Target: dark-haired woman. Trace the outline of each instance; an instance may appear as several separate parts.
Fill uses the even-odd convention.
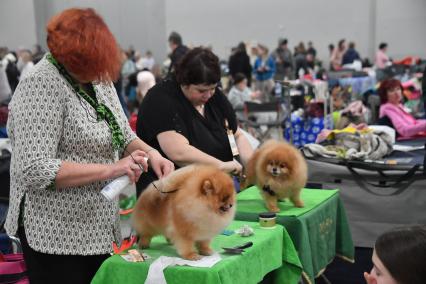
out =
[[[92,9],[68,9],[52,18],[47,25],[47,43],[50,51],[20,82],[9,105],[10,110],[7,128],[13,149],[11,165],[10,205],[5,226],[8,234],[13,235],[17,233],[21,241],[30,282],[34,284],[41,283],[89,283],[101,264],[109,255],[112,249],[112,243],[121,241],[117,200],[109,201],[99,192],[111,180],[126,174],[132,183],[138,180],[142,172],[141,167],[148,168],[144,158],[149,157],[150,165],[160,177],[173,171],[173,164],[148,145],[135,136],[129,126],[112,83],[117,76],[121,65],[120,51],[113,36],[100,16]]]
[[[227,172],[233,172],[237,173],[241,171],[242,165],[234,159],[228,138],[228,131],[232,131],[238,148],[242,163],[246,162],[252,153],[252,149],[247,140],[238,127],[234,110],[225,96],[218,87],[221,74],[218,57],[206,48],[195,48],[187,53],[182,59],[176,70],[175,76],[158,84],[149,90],[141,105],[138,115],[137,128],[137,133],[140,138],[159,150],[166,157],[175,163],[175,167],[180,167],[194,163],[202,163],[215,165]],[[138,190],[143,190],[147,183],[147,179],[142,179],[138,186]],[[149,171],[152,179],[156,179],[154,175]]]

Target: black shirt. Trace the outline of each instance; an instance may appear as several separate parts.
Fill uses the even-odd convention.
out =
[[[249,83],[251,81],[252,73],[252,67],[250,63],[250,59],[246,52],[244,51],[239,51],[229,57],[229,71],[232,77],[234,78],[237,73],[243,73],[246,77]]]
[[[204,106],[204,116],[201,115],[184,95],[179,85],[174,78],[171,78],[159,83],[149,90],[142,103],[138,112],[137,127],[137,135],[144,141],[153,147],[159,150],[162,155],[167,157],[161,150],[157,139],[157,135],[166,131],[175,131],[187,138],[190,144],[203,152],[223,161],[232,161],[233,158],[226,131],[225,124],[225,120],[227,120],[230,128],[234,133],[237,129],[237,120],[232,106],[222,92],[217,87],[214,94]],[[143,189],[148,183],[157,178],[153,172],[149,172],[151,177],[143,176],[138,184],[138,190]]]

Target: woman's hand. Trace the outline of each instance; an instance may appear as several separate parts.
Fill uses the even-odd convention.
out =
[[[139,178],[143,169],[143,171],[147,171],[148,167],[147,160],[148,155],[144,151],[136,150],[126,157],[121,159],[115,163],[111,165],[112,173],[111,175],[115,178],[120,176],[127,175],[132,183],[135,183]]]
[[[223,171],[236,175],[240,174],[242,171],[242,165],[238,162],[235,160],[232,161],[224,162],[223,161],[219,168]]]
[[[174,163],[169,160],[163,157],[157,150],[153,149],[149,151],[148,152],[149,158],[149,162],[152,168],[156,174],[158,178],[161,178],[166,176],[171,173],[174,169]]]

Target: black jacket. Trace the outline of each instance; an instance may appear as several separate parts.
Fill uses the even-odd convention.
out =
[[[231,76],[234,77],[237,73],[241,73],[245,75],[250,83],[251,79],[252,73],[252,67],[250,63],[250,59],[246,52],[242,51],[239,51],[234,54],[230,56],[229,62],[228,67],[229,65],[229,71]]]

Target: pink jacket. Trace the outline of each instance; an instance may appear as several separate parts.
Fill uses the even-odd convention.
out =
[[[380,112],[379,117],[387,116],[391,120],[394,127],[398,133],[400,135],[404,137],[410,136],[414,136],[422,131],[426,131],[426,120],[422,119],[417,120],[410,114],[405,111],[402,105],[397,106],[391,103],[387,103],[380,106]]]
[[[389,57],[381,50],[379,50],[376,52],[376,56],[375,63],[376,67],[382,69],[386,67],[386,63],[389,61]]]

